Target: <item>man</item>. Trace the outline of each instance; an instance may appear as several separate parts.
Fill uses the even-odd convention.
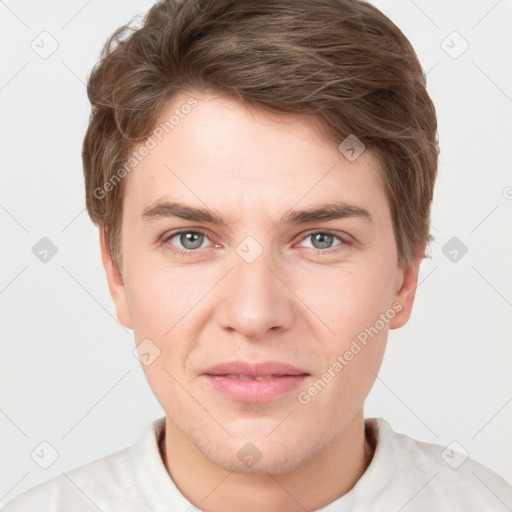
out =
[[[133,331],[145,374],[166,415],[153,423],[137,444],[45,483],[12,501],[4,510],[235,511],[501,510],[512,506],[512,488],[502,478],[469,458],[455,470],[441,459],[442,447],[423,443],[393,432],[383,419],[364,419],[363,406],[382,361],[389,329],[400,328],[410,319],[419,269],[429,239],[429,220],[438,156],[436,112],[426,91],[423,71],[409,42],[391,21],[370,4],[351,0],[190,0],[159,2],[150,11],[142,27],[130,33],[124,26],[111,37],[87,85],[93,111],[83,148],[87,208],[99,228],[103,262],[119,321]]]

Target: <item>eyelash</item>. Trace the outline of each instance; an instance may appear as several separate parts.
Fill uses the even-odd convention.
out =
[[[316,231],[312,231],[306,234],[300,241],[302,241],[316,234],[325,234],[333,236],[339,240],[340,244],[336,245],[334,249],[329,249],[321,250],[323,249],[308,248],[316,254],[331,254],[343,251],[350,244],[340,233],[327,230],[318,230]],[[200,229],[180,229],[182,230],[177,230],[165,235],[161,240],[161,244],[167,244],[170,240],[178,235],[185,233],[191,233],[200,234],[208,238],[208,234]],[[185,250],[173,247],[171,250],[178,255],[187,257],[196,255],[201,249],[189,250]]]

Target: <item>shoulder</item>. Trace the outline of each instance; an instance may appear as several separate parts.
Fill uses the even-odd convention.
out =
[[[167,471],[160,454],[159,445],[165,430],[165,416],[153,421],[133,445],[54,478],[24,493],[7,504],[1,512],[32,512],[36,511],[55,512],[98,512],[139,512],[177,510],[192,510],[192,506],[180,492]]]
[[[139,512],[162,508],[161,494],[164,503],[169,502],[175,497],[175,491],[161,459],[158,446],[158,440],[162,434],[165,424],[165,417],[155,420],[149,424],[133,445],[113,453],[55,477],[25,492],[7,503],[1,512],[32,512],[42,510],[46,512],[84,512],[95,511],[112,512],[121,510],[125,512]]]
[[[386,421],[380,418],[367,420],[367,425],[376,432],[379,452],[374,452],[381,460],[381,466],[391,465],[392,470],[389,474],[388,488],[397,492],[403,491],[405,497],[410,496],[411,509],[420,510],[433,505],[443,505],[443,510],[471,512],[479,510],[494,511],[506,510],[512,508],[512,486],[505,480],[487,467],[471,458],[467,452],[460,444],[455,442],[445,446],[418,441],[403,434],[394,432]]]
[[[134,474],[131,468],[130,454],[131,448],[126,448],[68,472],[64,472],[59,476],[51,479],[33,488],[10,501],[2,510],[6,512],[25,512],[43,510],[49,512],[70,510],[81,512],[103,510],[112,510],[111,500],[116,500],[116,505],[122,508],[124,504],[133,506],[133,500],[140,500],[135,492]],[[122,495],[124,503],[118,500]],[[125,510],[133,510],[127,506]]]

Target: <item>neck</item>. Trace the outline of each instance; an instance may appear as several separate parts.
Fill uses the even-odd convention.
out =
[[[314,510],[324,507],[349,491],[364,473],[371,461],[373,454],[373,448],[365,438],[364,419],[361,410],[340,437],[322,453],[290,472],[276,475],[268,474],[245,474],[226,471],[213,464],[166,418],[165,435],[161,438],[160,449],[164,463],[174,482],[184,496],[193,504],[205,512],[223,511],[232,512],[243,510],[247,512],[265,511],[274,512],[293,509]]]

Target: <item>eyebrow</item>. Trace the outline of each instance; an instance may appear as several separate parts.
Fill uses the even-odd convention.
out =
[[[306,209],[298,210],[293,210],[284,215],[277,224],[286,224],[297,225],[348,218],[360,218],[373,223],[373,218],[368,210],[359,206],[349,204],[340,201],[323,204]],[[145,208],[141,216],[142,220],[148,222],[156,218],[161,218],[174,217],[196,222],[201,222],[215,225],[226,224],[225,220],[220,213],[210,209],[196,207],[173,201],[158,201],[155,203]]]

